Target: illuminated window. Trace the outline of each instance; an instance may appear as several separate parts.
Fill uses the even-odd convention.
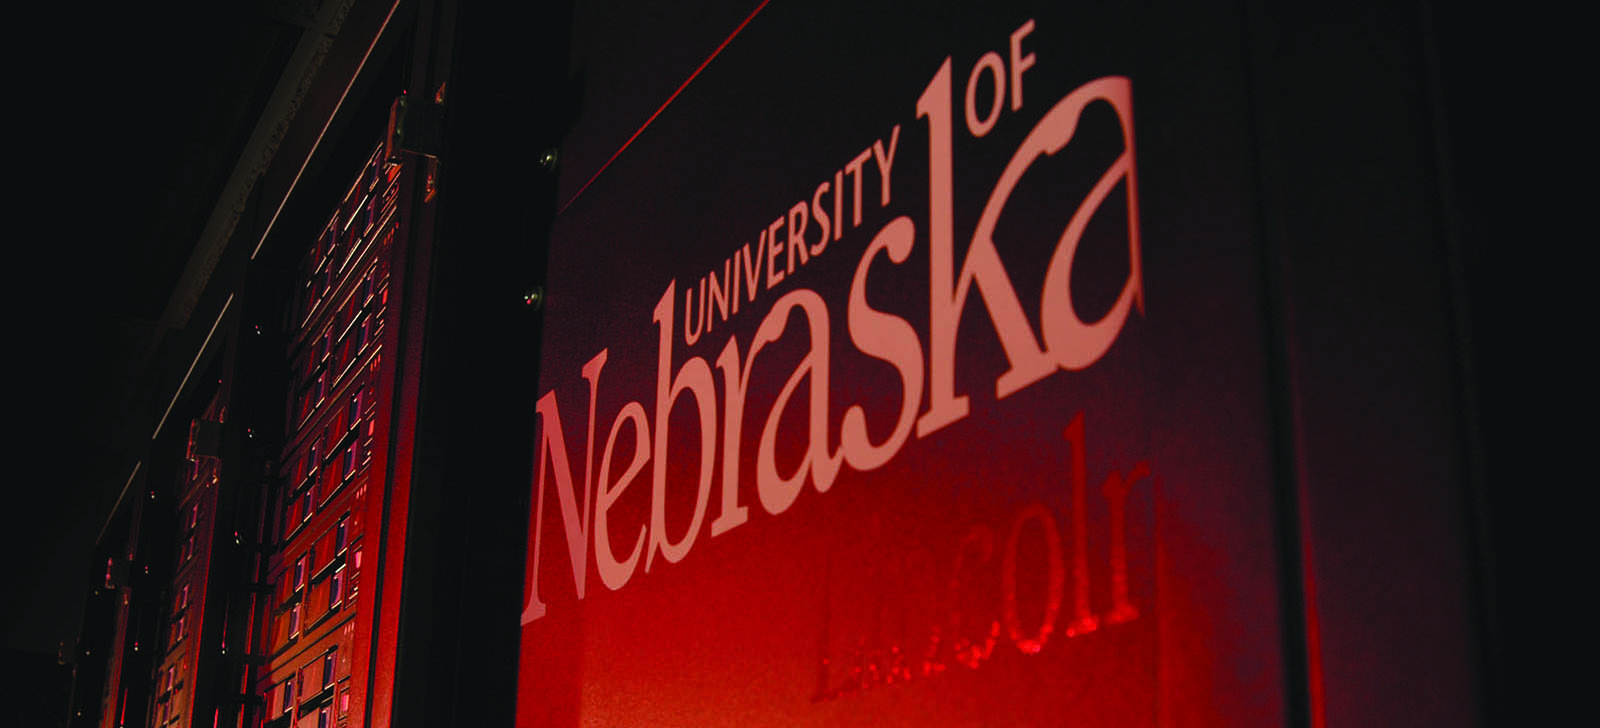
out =
[[[291,609],[289,620],[289,632],[291,639],[298,637],[301,628],[302,608],[303,604],[296,602]]]
[[[354,600],[359,590],[360,572],[363,550],[360,546],[356,546],[351,553],[350,562],[350,571],[346,579],[347,585],[347,600]]]
[[[359,446],[358,438],[351,438],[351,441],[345,447],[341,457],[341,477],[346,480],[354,474],[356,469]]]
[[[337,662],[337,649],[331,649],[323,656],[322,665],[322,687],[327,688],[332,686],[335,680],[335,673]]]
[[[282,685],[281,694],[280,713],[287,714],[292,712],[294,701],[294,678],[291,676],[285,679]]]
[[[337,364],[337,370],[342,373],[350,366],[359,348],[356,335],[352,333],[345,336],[341,341],[339,348],[339,356]]]
[[[365,210],[365,223],[364,228],[369,231],[376,223],[382,207],[381,196],[373,195],[368,197],[364,206]]]
[[[347,428],[353,430],[358,426],[361,418],[362,412],[364,393],[364,389],[358,388],[351,398],[347,413]]]
[[[302,292],[300,304],[301,315],[302,319],[308,317],[316,305],[318,293],[315,286],[311,281],[307,281],[306,285]]]
[[[317,728],[329,728],[332,724],[332,714],[330,706],[324,706],[319,709],[317,717]]]
[[[349,475],[353,475],[359,468],[363,464],[367,462],[370,458],[366,452],[368,443],[359,437],[352,437],[353,441],[351,445],[352,461],[352,466]]]
[[[343,573],[344,567],[341,566],[333,572],[329,580],[329,596],[328,609],[331,610],[337,607],[341,600],[341,591],[343,584]]]
[[[282,529],[285,535],[295,527],[300,521],[297,510],[299,509],[300,500],[292,495],[285,494],[286,502],[284,508],[284,516]]]
[[[341,554],[345,551],[348,540],[348,532],[349,516],[347,515],[339,520],[335,528],[334,550],[336,554]]]
[[[306,581],[307,573],[308,555],[302,555],[294,561],[292,582],[294,591],[298,591],[304,588]]]
[[[330,220],[327,227],[323,232],[313,253],[319,265],[322,259],[332,255],[337,246],[339,234],[338,218],[336,214],[334,219]]]

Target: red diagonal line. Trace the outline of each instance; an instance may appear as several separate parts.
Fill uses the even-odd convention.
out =
[[[644,123],[595,173],[558,211],[558,215],[564,212],[622,153],[679,95],[748,24],[771,0],[763,0],[683,82]]]

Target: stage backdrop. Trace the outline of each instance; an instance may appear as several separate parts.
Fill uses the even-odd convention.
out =
[[[1284,657],[1259,243],[1239,13],[1140,14],[1117,3],[973,3],[863,9],[850,2],[714,2],[691,12],[672,4],[619,4],[579,9],[574,66],[582,103],[561,159],[561,210],[553,231],[537,418],[519,679],[518,726],[1278,725],[1284,717]]]

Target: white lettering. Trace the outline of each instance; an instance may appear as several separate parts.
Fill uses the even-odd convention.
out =
[[[875,141],[872,148],[874,158],[880,173],[881,195],[881,206],[886,207],[890,204],[891,196],[891,171],[897,147],[900,127],[897,123],[892,130],[889,145],[886,152],[881,139]]]
[[[909,436],[921,395],[923,376],[921,343],[913,327],[902,318],[870,309],[866,299],[866,282],[870,264],[880,250],[896,263],[902,263],[908,258],[914,242],[915,230],[910,218],[901,216],[887,224],[866,248],[856,269],[849,296],[847,318],[851,341],[860,352],[893,364],[901,379],[901,409],[893,431],[883,444],[874,446],[869,440],[864,408],[854,404],[844,414],[841,426],[841,449],[847,462],[858,471],[869,471],[885,464],[897,453]]]
[[[764,508],[775,515],[784,511],[794,502],[808,474],[818,492],[827,492],[839,468],[840,457],[838,453],[827,454],[827,420],[829,385],[829,345],[827,309],[821,298],[809,289],[798,289],[779,299],[758,330],[752,349],[752,356],[757,344],[776,340],[787,327],[790,311],[797,308],[807,319],[811,349],[793,372],[776,399],[764,425],[757,452],[757,491]],[[778,425],[784,409],[800,383],[807,378],[809,382],[807,430],[808,444],[805,458],[792,476],[786,478],[778,473],[775,448]]]
[[[527,599],[520,621],[524,625],[540,618],[546,613],[546,606],[539,596],[539,569],[542,540],[546,463],[552,464],[573,573],[576,594],[579,599],[583,598],[585,589],[591,496],[590,465],[592,461],[594,423],[600,373],[608,357],[608,350],[603,349],[583,367],[582,376],[590,382],[589,413],[585,449],[583,505],[580,511],[576,500],[560,416],[554,389],[541,397],[536,408],[542,427],[537,460],[538,478],[534,504],[533,525],[534,541],[531,553],[531,578],[527,586]]]
[[[602,457],[594,519],[594,544],[597,568],[602,581],[608,589],[617,590],[626,584],[633,574],[645,545],[646,528],[642,523],[630,554],[625,561],[617,561],[610,544],[608,511],[626,488],[636,477],[650,456],[648,420],[643,407],[636,401],[630,401],[622,408],[613,424]],[[631,424],[634,434],[633,457],[622,476],[614,483],[610,479],[612,458],[618,434],[624,424]]]
[[[998,120],[1005,95],[1005,73],[1001,57],[996,52],[989,52],[981,57],[970,73],[966,89],[964,110],[966,123],[969,131],[974,137],[983,137],[990,131]],[[993,94],[990,108],[985,118],[977,118],[976,95],[981,72],[986,70],[992,78]]]
[[[646,573],[651,566],[658,551],[670,562],[678,562],[689,552],[699,532],[706,509],[715,462],[716,405],[714,385],[709,366],[702,357],[689,357],[670,380],[674,284],[670,284],[656,306],[654,319],[659,329],[658,368],[656,396],[652,502],[650,536],[651,548],[645,562]],[[665,509],[668,466],[668,433],[673,402],[686,390],[692,392],[700,417],[700,470],[694,510],[689,527],[681,540],[674,544],[667,535]]]

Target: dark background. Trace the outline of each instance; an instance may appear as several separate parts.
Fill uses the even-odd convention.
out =
[[[7,486],[5,553],[17,554],[5,619],[5,648],[53,655],[62,641],[70,647],[76,637],[82,602],[90,581],[88,555],[173,389],[152,383],[153,372],[187,368],[191,355],[170,351],[173,318],[162,321],[170,296],[289,49],[297,10],[286,3],[217,4],[183,2],[144,7],[108,3],[76,14],[59,11],[19,22],[18,33],[41,43],[11,67],[19,71],[10,123],[20,164],[20,192],[9,199],[15,251],[6,301],[19,314],[12,347],[20,425],[7,437],[8,460],[18,465]],[[209,327],[207,320],[186,322],[189,327]]]
[[[88,551],[122,489],[149,425],[143,413],[172,395],[150,384],[150,371],[189,362],[163,352],[162,314],[182,267],[292,42],[294,4],[264,2],[229,5],[183,2],[156,6],[103,5],[73,13],[22,11],[7,53],[11,75],[6,126],[16,166],[6,205],[11,250],[6,303],[17,325],[8,348],[16,403],[9,438],[3,552],[10,555],[3,614],[6,654],[50,655],[73,642],[91,573]],[[1582,352],[1585,324],[1564,327],[1580,307],[1576,253],[1593,234],[1574,224],[1588,167],[1577,106],[1591,84],[1577,81],[1577,43],[1569,36],[1570,19],[1529,8],[1403,6],[1343,5],[1332,17],[1278,16],[1277,54],[1286,75],[1331,92],[1314,101],[1323,123],[1304,132],[1337,137],[1363,103],[1336,84],[1348,69],[1367,63],[1360,51],[1371,14],[1398,15],[1418,33],[1408,43],[1433,71],[1438,131],[1431,150],[1442,180],[1440,208],[1460,250],[1459,290],[1466,328],[1459,332],[1473,408],[1461,423],[1467,443],[1483,603],[1488,665],[1511,690],[1496,693],[1522,711],[1555,710],[1564,682],[1555,660],[1582,610],[1573,593],[1582,576],[1565,568],[1577,540],[1566,498],[1590,479],[1579,443]]]

